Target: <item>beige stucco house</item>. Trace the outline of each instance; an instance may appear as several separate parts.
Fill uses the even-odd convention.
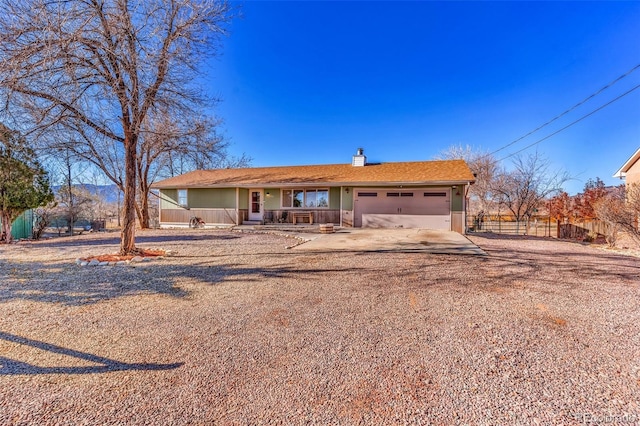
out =
[[[219,225],[310,222],[315,223],[332,223],[345,227],[395,227],[445,229],[465,233],[466,192],[475,179],[464,160],[376,163],[368,163],[361,148],[348,164],[317,165],[201,170],[159,181],[152,186],[160,192],[160,227],[187,226],[192,216],[202,218],[207,225]]]
[[[640,183],[640,147],[624,164],[613,176],[619,178],[624,179],[626,184],[629,185],[633,183]]]

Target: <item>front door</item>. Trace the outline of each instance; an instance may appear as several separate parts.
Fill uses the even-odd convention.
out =
[[[254,221],[263,221],[263,190],[259,189],[251,189],[249,192],[249,220]]]

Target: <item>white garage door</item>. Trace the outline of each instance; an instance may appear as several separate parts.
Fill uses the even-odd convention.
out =
[[[398,190],[394,189],[374,189],[363,188],[354,190],[354,227],[374,227],[391,228],[395,227],[412,228],[423,228],[451,230],[451,215],[450,206],[451,200],[449,188],[419,188]]]

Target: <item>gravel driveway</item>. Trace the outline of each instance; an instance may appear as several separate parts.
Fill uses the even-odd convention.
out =
[[[93,235],[0,247],[0,424],[562,424],[639,424],[640,415],[640,260],[579,244],[549,240],[471,237],[489,256],[465,256],[413,253],[303,253],[284,248],[294,243],[283,236],[207,230],[139,232],[138,246],[176,250],[178,255],[134,266],[78,267],[72,261],[78,257],[117,251],[117,234]]]

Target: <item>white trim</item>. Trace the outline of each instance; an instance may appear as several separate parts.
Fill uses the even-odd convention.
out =
[[[263,221],[264,219],[264,188],[251,188],[248,192],[248,221],[256,221],[254,220]],[[252,193],[256,192],[260,193],[259,194],[260,199],[259,202],[259,213],[252,213]]]
[[[622,179],[626,177],[626,173],[639,159],[640,161],[640,147],[624,164],[613,176],[614,177]]]

